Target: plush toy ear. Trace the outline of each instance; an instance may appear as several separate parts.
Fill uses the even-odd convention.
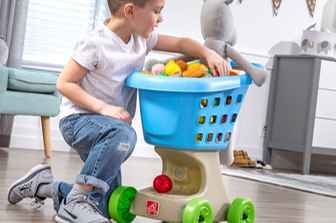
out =
[[[225,1],[227,5],[231,4],[234,0],[225,0]]]

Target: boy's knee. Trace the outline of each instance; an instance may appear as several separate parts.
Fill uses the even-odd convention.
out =
[[[137,136],[136,132],[133,127],[130,127],[132,126],[126,124],[127,127],[125,128],[127,128],[128,136],[131,148],[132,146],[132,149],[135,145],[137,140]]]
[[[126,151],[134,148],[137,140],[137,135],[134,129],[129,125],[125,123],[123,123],[121,128],[120,129],[120,138],[124,139],[122,140],[121,140],[119,145],[118,150],[122,151]]]

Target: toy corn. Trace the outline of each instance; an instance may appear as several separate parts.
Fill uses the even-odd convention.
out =
[[[208,70],[205,65],[199,65],[201,66],[194,67],[183,72],[182,75],[184,77],[199,77]]]

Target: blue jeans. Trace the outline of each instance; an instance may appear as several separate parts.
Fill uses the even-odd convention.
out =
[[[75,150],[84,162],[83,168],[77,177],[74,183],[89,185],[93,185],[93,190],[90,196],[90,199],[99,203],[98,207],[104,217],[110,218],[108,211],[108,204],[110,196],[116,187],[121,186],[121,165],[129,158],[133,151],[136,143],[136,133],[132,127],[126,123],[117,119],[107,117],[95,114],[74,114],[64,118],[60,122],[60,130],[67,144]],[[74,184],[62,182],[55,182],[53,196],[54,204],[54,208],[57,212],[61,202],[70,192]]]

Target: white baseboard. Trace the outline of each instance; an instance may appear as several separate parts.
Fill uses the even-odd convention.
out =
[[[10,148],[26,149],[39,150],[44,150],[44,148],[41,128],[37,127],[29,126],[22,126],[18,125],[20,126],[15,126],[15,129],[12,134],[11,139]],[[139,157],[156,158],[160,157],[154,152],[154,146],[149,145],[144,141],[143,136],[138,134],[137,144],[132,156]],[[51,140],[52,147],[52,151],[68,152],[72,150],[66,143],[63,139],[58,129],[51,129],[52,141]]]

